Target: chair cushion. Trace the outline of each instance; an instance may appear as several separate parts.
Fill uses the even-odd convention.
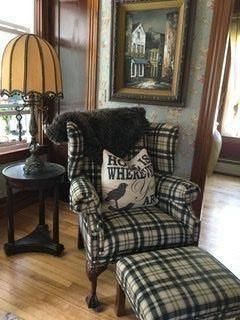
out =
[[[123,258],[117,263],[116,269],[116,273],[118,281],[128,298],[139,320],[176,320],[188,320],[193,319],[206,320],[229,319],[240,315],[240,281],[228,270],[211,255],[197,247],[186,247],[180,248],[162,250],[151,252],[138,254]]]
[[[134,208],[128,211],[126,210],[122,210],[118,212],[107,211],[102,213],[104,232],[104,242],[103,251],[98,260],[99,263],[114,262],[122,255],[131,254],[135,252],[139,252],[153,249],[159,247],[169,247],[183,245],[190,243],[190,238],[183,224],[173,218],[169,215],[162,212],[156,207],[145,207],[143,208]]]
[[[103,152],[102,175],[101,173],[102,181],[102,194],[103,200],[110,210],[129,209],[135,207],[147,206],[156,204],[157,200],[155,196],[155,181],[152,164],[146,149],[142,149],[136,156],[129,161],[126,161],[105,150]]]

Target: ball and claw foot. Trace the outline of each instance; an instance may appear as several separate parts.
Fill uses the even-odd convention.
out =
[[[94,310],[96,312],[101,312],[103,309],[96,295],[91,295],[90,297],[90,295],[86,297],[86,302],[88,306],[88,308],[90,308]]]

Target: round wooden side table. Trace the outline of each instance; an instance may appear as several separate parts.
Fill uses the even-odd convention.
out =
[[[4,244],[5,253],[8,255],[25,252],[42,252],[52,254],[57,256],[61,254],[64,249],[63,245],[59,243],[59,185],[64,181],[65,168],[58,164],[47,162],[45,162],[46,169],[38,175],[25,175],[23,170],[24,162],[20,162],[9,166],[3,169],[2,173],[6,179],[7,191],[7,205],[8,227],[8,242]],[[38,190],[39,194],[39,223],[34,231],[21,239],[15,240],[14,235],[14,207],[13,209],[14,200],[13,189],[22,190]],[[53,188],[54,198],[53,225],[52,239],[50,236],[50,232],[48,226],[45,222],[45,192]]]

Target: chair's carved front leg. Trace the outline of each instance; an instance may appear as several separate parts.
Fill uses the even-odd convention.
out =
[[[100,303],[97,297],[96,291],[97,289],[97,279],[100,274],[106,270],[107,266],[99,266],[101,267],[95,266],[91,266],[87,261],[86,268],[87,275],[91,283],[91,290],[90,294],[86,297],[86,300],[88,307],[93,309],[97,312],[103,311]]]

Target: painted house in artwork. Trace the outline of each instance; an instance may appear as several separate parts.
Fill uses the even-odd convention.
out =
[[[130,15],[128,18],[128,25],[126,37],[127,41],[126,42],[126,57],[128,62],[126,68],[126,81],[133,81],[136,79],[143,78],[145,75],[145,65],[149,62],[145,59],[146,45],[146,33],[144,29],[142,24],[140,23],[133,24]]]
[[[146,70],[145,76],[153,79],[159,81],[161,80],[162,68],[163,59],[165,42],[165,34],[163,33],[154,31],[151,29],[145,34],[147,34],[146,41],[146,56],[149,62],[149,63]]]
[[[170,89],[172,84],[174,71],[177,35],[178,15],[178,11],[172,10],[162,15],[161,22],[157,22],[150,24],[143,14],[130,13],[126,15],[126,36],[125,40],[124,73],[124,80],[126,85],[130,87],[140,88],[163,89]]]
[[[141,23],[138,23],[133,25],[131,44],[131,53],[134,55],[139,56],[143,56],[145,55],[146,39],[146,34],[143,27]]]
[[[148,62],[145,60],[146,40],[146,34],[143,27],[141,23],[138,23],[133,25],[132,35],[131,46],[131,69],[130,67],[131,73],[131,78],[139,78],[144,77],[145,73],[145,64]]]

